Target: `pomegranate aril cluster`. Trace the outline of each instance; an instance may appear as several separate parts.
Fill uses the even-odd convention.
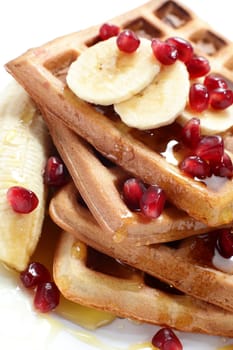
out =
[[[201,136],[200,125],[200,120],[196,118],[192,118],[183,128],[181,134],[181,139],[185,146],[189,148],[191,154],[186,157],[180,162],[179,167],[184,173],[192,177],[196,177],[200,179],[204,179],[213,175],[217,176],[224,177],[231,179],[233,175],[233,167],[231,159],[225,151],[224,147],[224,143],[222,137],[218,135],[205,136]]]
[[[182,61],[186,66],[190,79],[205,77],[203,83],[196,82],[191,86],[189,96],[189,104],[192,109],[197,112],[202,112],[210,107],[217,110],[222,110],[227,108],[233,104],[233,94],[232,90],[228,88],[228,84],[222,77],[215,74],[209,74],[211,69],[208,59],[202,56],[196,55],[190,42],[180,37],[171,37],[165,40],[161,40],[157,38],[152,38],[151,43],[152,52],[159,62],[164,65],[169,65],[173,64],[178,60]],[[119,27],[115,25],[104,23],[99,30],[99,35],[102,40],[105,40],[113,36],[117,36],[116,41],[119,50],[128,53],[132,53],[136,51],[140,44],[140,40],[135,32],[129,29],[123,30],[121,33]]]
[[[43,313],[51,311],[56,308],[59,303],[60,293],[55,283],[51,280],[51,276],[47,268],[42,264],[38,262],[31,262],[25,270],[20,273],[20,277],[21,281],[26,288],[34,288],[35,290],[34,301],[34,305],[35,309]]]
[[[123,198],[128,207],[133,211],[137,211],[142,213],[146,218],[154,219],[160,216],[164,208],[166,201],[166,197],[164,192],[159,186],[155,185],[151,185],[147,187],[145,185],[141,180],[134,178],[130,178],[124,182],[123,189]]]
[[[200,56],[194,54],[194,51],[191,43],[184,39],[179,37],[171,37],[163,41],[156,38],[152,40],[151,47],[152,45],[152,50],[155,56],[161,63],[165,65],[169,65],[175,63],[177,59],[181,61],[185,64],[190,77],[190,79],[198,78],[204,76],[209,73],[210,69],[210,65],[208,60],[204,57]]]
[[[177,59],[185,63],[189,61],[193,55],[193,48],[191,44],[189,42],[184,39],[177,37],[171,37],[163,41],[161,40],[156,38],[152,40],[151,44],[152,48],[152,50],[155,56],[161,63],[165,65],[169,65],[175,63]]]
[[[228,88],[227,82],[220,76],[215,74],[208,74],[205,78],[203,83],[195,83],[190,87],[189,100],[189,104],[192,109],[197,112],[202,112],[210,107],[216,110],[222,110],[227,108],[233,104],[233,94],[232,90]]]
[[[231,89],[229,89],[226,81],[222,77],[215,74],[209,74],[211,68],[208,59],[202,56],[195,55],[192,45],[187,41],[178,37],[172,37],[163,41],[159,39],[152,39],[151,45],[153,53],[160,63],[164,65],[170,65],[174,63],[178,60],[182,61],[186,66],[190,79],[205,77],[203,83],[198,83],[196,82],[191,86],[189,96],[189,104],[192,109],[197,112],[202,112],[210,107],[217,110],[222,110],[227,108],[233,104],[233,93]]]
[[[201,112],[210,107],[214,109],[221,110],[226,108],[233,104],[233,94],[232,90],[228,88],[227,82],[221,77],[215,74],[209,74],[211,68],[208,59],[202,56],[196,55],[190,42],[180,37],[170,37],[164,41],[157,38],[152,38],[151,43],[152,52],[159,62],[164,65],[169,65],[173,64],[178,60],[182,61],[186,66],[190,79],[205,77],[204,82],[202,83],[195,83],[190,87],[189,101],[190,107],[197,112]],[[99,28],[99,35],[102,40],[105,40],[113,36],[117,36],[116,41],[119,50],[128,53],[132,53],[136,51],[140,44],[140,40],[135,32],[129,29],[126,29],[121,32],[119,26],[106,23]]]

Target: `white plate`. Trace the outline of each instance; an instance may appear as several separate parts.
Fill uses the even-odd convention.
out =
[[[86,331],[80,327],[53,316],[40,317],[31,309],[31,298],[19,289],[15,279],[12,274],[1,268],[0,273],[0,332],[1,348],[8,350],[14,349],[31,350],[42,350],[49,349],[63,350],[66,346],[69,350],[78,349],[86,350],[93,349],[139,349],[136,345],[150,341],[157,328],[153,326],[135,324],[126,320],[117,320],[109,325],[92,332]],[[105,0],[94,1],[90,0],[80,1],[74,0],[48,1],[6,0],[1,2],[0,7],[1,18],[0,23],[0,42],[1,46],[0,63],[0,90],[4,87],[10,78],[3,68],[4,63],[17,56],[31,47],[40,45],[55,37],[87,27],[93,24],[100,23],[138,5],[143,4],[144,0],[113,1]],[[214,1],[210,0],[186,0],[185,4],[198,13],[221,33],[233,40],[233,33],[231,4],[229,0]],[[215,350],[219,347],[233,342],[225,339],[200,335],[182,334],[177,332],[183,343],[185,350]],[[141,345],[140,349],[149,349],[150,348]]]

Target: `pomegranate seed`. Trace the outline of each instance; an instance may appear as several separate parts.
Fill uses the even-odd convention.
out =
[[[228,154],[226,153],[224,153],[222,158],[221,161],[216,163],[216,165],[213,161],[211,164],[211,169],[213,174],[217,176],[224,177],[226,177],[230,179],[233,177],[233,166],[232,161]]]
[[[40,283],[37,287],[34,299],[34,305],[37,310],[44,313],[53,310],[59,304],[60,294],[59,290],[54,282],[43,282],[45,283]]]
[[[186,40],[182,38],[178,37],[171,37],[166,40],[166,42],[170,44],[175,46],[178,52],[178,59],[181,61],[186,62],[191,59],[191,58],[193,55],[193,48],[191,44]]]
[[[205,77],[204,81],[204,85],[207,87],[208,91],[210,91],[218,88],[222,88],[227,89],[228,87],[227,82],[220,76],[212,73]]]
[[[231,258],[233,255],[233,234],[232,234],[230,229],[222,229],[218,231],[218,234],[216,243],[216,247],[221,256],[222,256],[225,258]]]
[[[201,139],[201,135],[200,120],[197,118],[192,118],[186,123],[182,129],[181,134],[181,138],[184,144],[188,147],[192,149],[196,148]]]
[[[165,42],[162,41],[158,39],[152,39],[151,45],[153,53],[160,63],[164,64],[165,65],[170,65],[174,63],[177,60],[178,56],[178,51],[176,47],[165,41]]]
[[[130,209],[136,211],[136,210],[140,210],[140,201],[143,194],[145,190],[145,187],[143,183],[139,180],[135,178],[131,178],[127,180],[126,180],[123,186],[123,197],[125,202]]]
[[[160,216],[163,210],[166,201],[166,197],[164,192],[160,187],[155,185],[151,185],[148,189],[146,189],[141,198],[140,203],[141,212],[147,217],[150,218],[156,218]]]
[[[51,186],[61,186],[65,184],[67,180],[67,171],[64,164],[61,160],[61,159],[55,156],[51,156],[47,161],[45,168],[44,175],[44,183]]]
[[[233,94],[232,90],[228,89],[220,88],[219,88],[212,90],[210,93],[210,104],[212,108],[219,110],[225,109],[233,104]]]
[[[202,137],[195,151],[195,154],[200,157],[204,160],[215,163],[215,164],[221,162],[224,152],[224,146],[222,137],[217,135],[213,135],[209,136],[206,136]]]
[[[33,211],[38,205],[39,201],[35,193],[23,187],[18,186],[14,186],[10,188],[9,188],[7,192],[7,199],[11,206],[14,211],[18,213],[27,214]]]
[[[184,172],[185,174],[190,176],[192,177],[196,177],[200,179],[205,179],[205,178],[210,176],[210,167],[208,163],[204,160],[199,157],[194,155],[195,156],[189,156],[184,159],[180,164],[179,166],[180,170]]]
[[[120,29],[117,25],[106,23],[105,23],[100,27],[99,31],[99,35],[101,40],[106,40],[110,38],[110,37],[117,36],[119,33]]]
[[[126,53],[132,53],[136,51],[140,44],[140,40],[134,32],[130,30],[126,29],[119,34],[117,38],[117,45],[119,49],[120,50]]]
[[[208,108],[209,100],[209,94],[207,88],[202,84],[198,83],[194,83],[190,88],[189,95],[189,102],[190,106],[193,110],[197,112],[201,112],[207,109]]]
[[[209,61],[205,58],[201,56],[193,56],[192,58],[185,63],[188,71],[189,73],[190,79],[201,77],[207,74],[210,70],[210,66]]]
[[[180,341],[173,331],[171,329],[167,328],[162,328],[156,333],[152,339],[152,345],[157,348],[161,350],[181,350],[184,348],[183,347]]]
[[[38,262],[31,262],[25,270],[20,273],[20,278],[25,288],[31,288],[36,286],[40,283],[49,281],[51,278],[50,274],[48,270],[45,266]]]

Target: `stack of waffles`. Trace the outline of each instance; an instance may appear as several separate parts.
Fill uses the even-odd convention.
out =
[[[215,246],[217,232],[230,229],[233,218],[233,190],[232,179],[228,177],[213,176],[207,181],[187,176],[169,157],[173,152],[171,146],[182,127],[176,121],[184,122],[180,115],[166,126],[150,127],[149,131],[126,125],[112,107],[113,103],[105,105],[78,97],[67,84],[67,77],[74,62],[86,52],[100,43],[99,25],[59,38],[43,46],[29,51],[6,65],[7,69],[31,96],[43,114],[54,143],[71,176],[71,181],[56,193],[50,203],[50,214],[55,223],[63,229],[54,260],[54,278],[63,295],[72,301],[112,312],[116,315],[154,324],[165,325],[184,331],[200,332],[214,335],[233,336],[233,263],[219,254]],[[123,29],[130,29],[140,37],[142,41],[157,38],[163,40],[169,37],[181,37],[189,41],[197,54],[208,58],[212,71],[223,76],[229,85],[233,81],[232,62],[233,43],[217,33],[191,11],[176,1],[153,0],[108,22]],[[137,178],[148,186],[156,185],[163,189],[168,203],[158,218],[149,219],[139,212],[132,211],[126,204],[122,195],[123,183],[130,178]],[[214,130],[224,141],[227,154],[231,157],[232,144],[231,125],[224,129]],[[180,76],[173,87],[164,97],[168,99],[179,85]],[[218,118],[215,114],[203,132],[212,128]],[[225,123],[223,118],[217,125]],[[183,92],[178,89],[178,95]]]

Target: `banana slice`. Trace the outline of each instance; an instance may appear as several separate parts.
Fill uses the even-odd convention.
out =
[[[118,48],[116,42],[116,38],[113,37],[107,40],[102,41],[84,51],[75,62],[72,63],[69,69],[67,77],[67,83],[71,90],[80,98],[91,103],[103,105],[109,105],[123,101],[128,99],[146,87],[154,78],[160,70],[160,64],[153,55],[150,40],[142,38],[138,49],[133,53],[129,54],[121,52]]]
[[[196,113],[192,111],[189,107],[186,108],[177,119],[177,122],[183,125],[187,122],[192,118],[194,117],[199,118],[201,123],[200,123],[202,131],[202,133],[208,135],[225,132],[227,130],[233,126],[233,106],[231,106],[224,110],[214,110],[211,108],[204,111],[200,113]]]
[[[182,62],[178,61],[174,64],[169,66],[164,66],[149,86],[139,93],[128,100],[114,105],[114,109],[119,115],[123,122],[129,126],[143,130],[155,128],[166,125],[171,124],[183,110],[186,104],[190,85],[188,73],[185,66]]]
[[[46,193],[43,182],[43,170],[49,152],[50,144],[47,130],[42,118],[38,113],[34,105],[29,97],[23,89],[13,80],[0,96],[0,204],[0,260],[9,266],[20,271],[25,268],[36,246],[41,233],[44,217]],[[29,214],[19,214],[13,211],[7,201],[6,194],[10,186],[22,186],[35,192],[39,200],[39,204],[37,208]]]

